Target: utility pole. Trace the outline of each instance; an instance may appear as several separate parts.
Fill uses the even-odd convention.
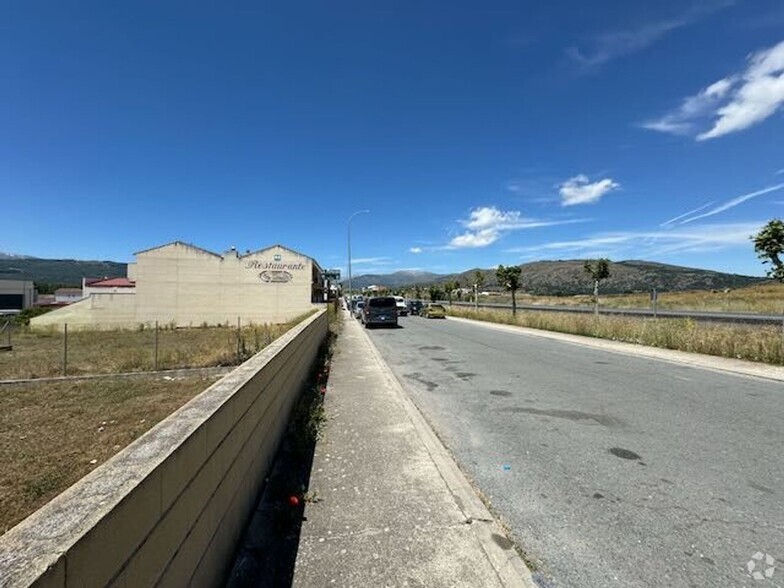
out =
[[[347,234],[348,262],[349,290],[349,305],[353,295],[352,278],[351,255],[351,222],[355,216],[364,213],[369,213],[371,210],[365,209],[354,212],[349,218],[347,224],[347,228],[348,236]]]

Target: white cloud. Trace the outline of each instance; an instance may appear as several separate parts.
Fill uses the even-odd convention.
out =
[[[506,233],[511,231],[564,224],[584,222],[584,219],[552,220],[543,220],[526,218],[518,211],[502,211],[495,207],[479,207],[471,211],[468,219],[461,220],[460,224],[467,228],[466,232],[453,238],[445,248],[449,249],[472,248],[486,247],[494,243]]]
[[[736,197],[723,203],[716,207],[711,209],[704,213],[694,216],[689,216],[706,207],[692,211],[675,219],[671,219],[668,223],[684,218],[679,224],[681,225],[686,224],[721,213],[753,198],[776,191],[780,190],[784,188],[784,183],[768,187]]]
[[[352,259],[352,264],[378,265],[387,265],[393,262],[390,257],[370,257],[368,258],[358,258]]]
[[[544,258],[571,256],[579,257],[648,258],[673,253],[696,253],[725,250],[729,248],[740,247],[748,248],[750,235],[757,233],[765,223],[761,221],[720,224],[708,224],[674,230],[626,231],[588,235],[583,239],[545,243],[535,246],[510,249],[506,252],[538,256]]]
[[[595,203],[603,196],[609,192],[620,188],[620,184],[609,178],[605,178],[592,183],[587,176],[581,174],[567,180],[560,185],[559,190],[563,206],[569,206],[573,205]]]
[[[734,4],[734,0],[726,0],[709,4],[703,4],[694,6],[679,16],[645,24],[636,29],[606,33],[594,38],[588,50],[581,50],[576,47],[569,48],[566,53],[572,59],[581,65],[587,67],[594,67],[599,66],[613,59],[645,49],[673,31],[687,26],[717,11],[728,7]]]
[[[726,77],[710,85],[693,96],[686,98],[680,107],[658,119],[642,123],[643,128],[674,134],[696,134],[696,139],[700,141],[712,139],[743,130],[760,123],[776,113],[784,104],[784,40],[773,47],[754,53],[749,57],[747,67],[744,72]],[[707,122],[710,126],[704,129]],[[698,127],[703,129],[698,133]]]
[[[420,247],[411,247],[409,250],[409,252],[414,254],[418,254],[423,252],[423,249]]]
[[[722,79],[712,84],[694,96],[688,97],[678,109],[657,120],[644,122],[641,126],[646,129],[675,134],[690,134],[694,132],[695,120],[709,116],[716,109],[720,102],[731,88],[733,82],[729,79]]]
[[[501,235],[500,231],[493,229],[486,229],[476,232],[467,232],[452,239],[449,245],[452,248],[475,248],[484,247],[490,245],[499,239]]]
[[[663,227],[669,226],[673,224],[677,221],[685,218],[691,215],[701,211],[715,203],[712,201],[695,209],[694,209],[665,221],[658,226]]]

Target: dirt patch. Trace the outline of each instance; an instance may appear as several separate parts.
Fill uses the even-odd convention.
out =
[[[129,379],[35,383],[5,386],[0,391],[0,460],[0,529],[2,534],[119,451],[215,381],[217,377],[198,377],[134,380]]]
[[[0,379],[21,379],[62,376],[65,355],[66,375],[77,375],[162,370],[169,369],[239,365],[306,317],[303,315],[286,324],[245,326],[238,331],[236,325],[186,328],[159,328],[157,332],[157,362],[156,357],[156,328],[140,327],[136,330],[76,331],[68,333],[66,355],[64,334],[55,330],[17,330],[12,333],[13,350],[0,353]]]

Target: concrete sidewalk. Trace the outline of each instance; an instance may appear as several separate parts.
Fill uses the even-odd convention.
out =
[[[526,566],[436,436],[400,386],[357,321],[346,315],[333,358],[325,402],[328,421],[316,448],[309,492],[294,574],[294,586],[323,587],[427,586],[534,587]]]

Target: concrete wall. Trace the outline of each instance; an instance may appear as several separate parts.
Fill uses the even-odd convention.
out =
[[[119,293],[115,294],[94,294],[90,297],[31,319],[31,326],[38,328],[54,327],[62,331],[63,324],[68,324],[69,329],[112,329],[136,326],[137,322],[136,298],[133,293]]]
[[[79,587],[219,586],[232,562],[233,555],[286,426],[291,408],[299,393],[328,330],[327,312],[323,311],[306,320],[150,430],[146,434],[0,538],[0,587]]]

